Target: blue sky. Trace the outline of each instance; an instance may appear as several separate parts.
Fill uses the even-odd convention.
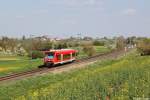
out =
[[[55,37],[62,37],[77,36],[78,33],[82,33],[82,36],[91,36],[95,37],[112,36],[124,35],[125,36],[130,36],[134,35],[139,36],[150,36],[150,0],[0,0],[0,36],[6,35],[10,37],[22,37],[22,35],[28,36],[31,34],[38,36],[45,35],[49,35]]]

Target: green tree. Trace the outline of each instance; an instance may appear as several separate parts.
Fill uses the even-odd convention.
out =
[[[45,57],[44,56],[44,53],[41,51],[32,51],[32,59],[41,58]]]
[[[134,45],[136,41],[136,37],[134,36],[130,37],[129,36],[126,40],[126,44],[129,44]]]
[[[48,50],[52,49],[52,44],[53,46],[52,42],[46,41],[47,42],[43,42],[41,46],[41,50]]]
[[[104,46],[105,43],[102,41],[95,40],[93,43],[93,45],[98,46]]]
[[[146,38],[144,39],[143,39],[139,41],[138,42],[137,49],[140,53],[142,55],[150,55],[150,39]]]

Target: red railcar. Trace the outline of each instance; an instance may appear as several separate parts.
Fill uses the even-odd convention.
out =
[[[74,62],[72,61],[76,60],[77,50],[69,49],[58,49],[60,50],[55,50],[45,51],[45,55],[46,55],[44,58],[44,65],[48,67],[49,67],[53,66],[57,64],[61,64],[69,62]]]

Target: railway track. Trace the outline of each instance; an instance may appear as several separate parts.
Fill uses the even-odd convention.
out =
[[[22,78],[36,75],[37,74],[41,74],[51,72],[58,70],[60,70],[66,68],[66,69],[70,67],[71,66],[82,65],[96,61],[102,59],[109,58],[113,58],[111,57],[115,58],[120,55],[126,54],[125,53],[125,52],[121,50],[119,51],[112,51],[108,53],[99,54],[91,57],[84,58],[77,60],[73,63],[67,64],[65,64],[60,67],[57,66],[52,68],[44,68],[46,67],[31,70],[17,73],[12,74],[1,77],[0,78],[0,82],[10,80]]]

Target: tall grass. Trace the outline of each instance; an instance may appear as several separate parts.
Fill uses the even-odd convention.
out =
[[[34,77],[20,81],[9,83],[11,84],[4,85],[0,85],[0,89],[1,99],[14,99],[14,98],[19,100],[22,99],[39,99],[44,100],[42,99],[59,100],[104,100],[108,99],[117,100],[129,100],[135,98],[146,98],[150,97],[150,90],[149,92],[150,86],[150,57],[148,56],[142,57],[134,54],[124,58],[122,58],[118,60],[110,60],[98,62],[83,69],[77,70],[72,71],[68,73],[57,74],[55,75],[51,74],[42,76]]]
[[[27,59],[21,59],[19,60],[10,60],[0,61],[0,76],[3,76],[8,74],[22,71],[29,70],[37,68],[37,66],[42,65],[43,64],[42,59],[38,59],[32,60],[31,61]]]

